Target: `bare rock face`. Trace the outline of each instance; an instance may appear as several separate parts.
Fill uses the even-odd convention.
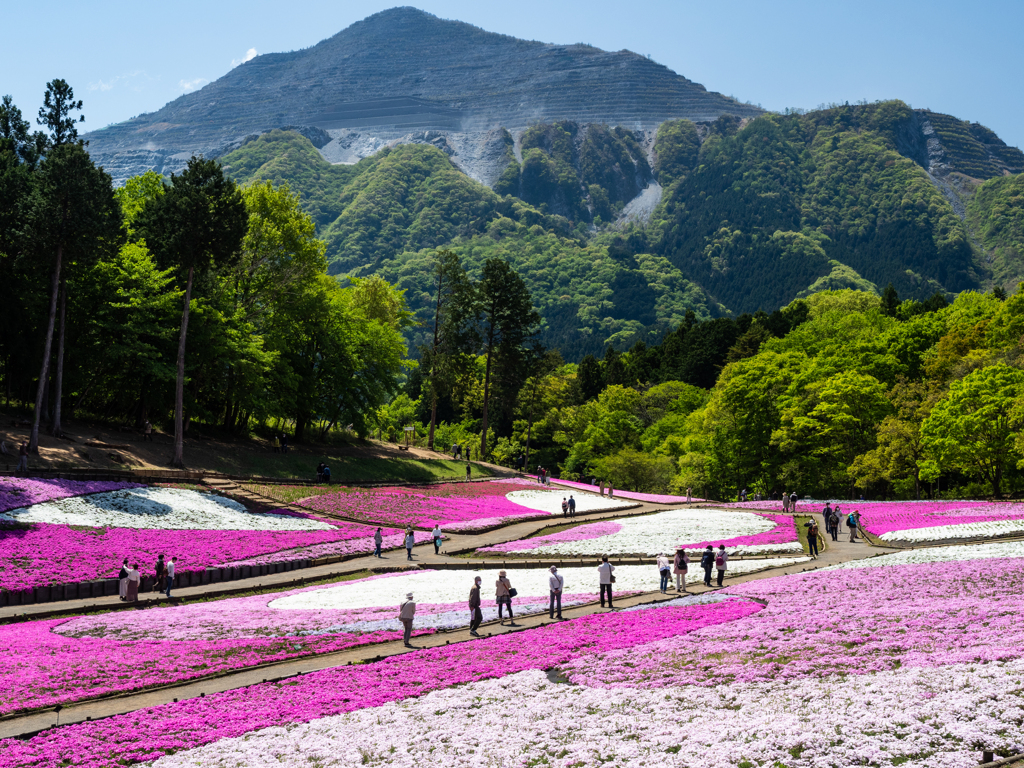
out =
[[[371,153],[369,149],[400,141],[434,142],[481,181],[495,176],[491,155],[500,147],[492,132],[504,127],[515,134],[534,124],[568,120],[582,125],[599,124],[649,131],[667,119],[714,120],[724,114],[751,118],[762,110],[711,92],[647,58],[628,51],[608,52],[587,45],[549,45],[491,33],[461,22],[443,20],[413,8],[398,8],[375,14],[307,50],[257,56],[197,92],[181,96],[158,111],[88,134],[90,152],[118,181],[150,168],[164,172],[176,170],[194,153],[215,156],[250,137],[276,128],[300,126],[316,135],[315,145],[333,162],[353,162]]]

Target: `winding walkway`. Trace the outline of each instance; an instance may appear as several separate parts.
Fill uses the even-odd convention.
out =
[[[413,651],[396,641],[331,653],[285,660],[139,692],[130,692],[63,706],[59,714],[53,707],[18,716],[0,717],[0,738],[27,737],[57,724],[65,724],[93,720],[260,683],[353,663],[365,663]],[[432,545],[418,545],[414,550],[416,559],[411,567],[489,569],[544,566],[551,562],[569,565],[586,564],[587,559],[501,561],[453,557],[455,553],[522,538],[562,520],[526,521],[486,533],[451,535],[441,555],[434,555]],[[381,568],[382,561],[369,555],[327,565],[219,585],[206,585],[176,590],[176,601],[186,602],[190,597],[202,598],[257,589],[276,591],[299,583]],[[803,572],[896,550],[840,540],[827,542],[827,547],[816,560],[727,577],[728,586],[768,577]],[[131,609],[115,597],[78,600],[0,610],[0,618],[26,615],[29,619],[58,614],[71,615],[90,611]],[[517,628],[491,621],[482,625],[482,636],[527,630],[550,622],[545,613],[517,618]],[[438,632],[413,638],[417,649],[473,640],[466,629]],[[575,520],[582,522],[647,514],[681,505],[641,504],[631,510],[580,514]],[[619,608],[677,598],[677,592],[664,595],[654,591],[617,599]],[[596,601],[562,611],[566,619],[605,611]],[[389,552],[382,567],[391,569],[409,567],[403,550]],[[717,590],[700,585],[689,585],[690,595]],[[140,608],[159,601],[149,599],[138,604]],[[652,584],[657,579],[651,558],[646,561],[652,564]],[[617,561],[635,565],[636,558]],[[823,531],[821,516],[816,515]]]

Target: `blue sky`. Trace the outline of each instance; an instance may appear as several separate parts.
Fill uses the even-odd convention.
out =
[[[1024,0],[842,2],[790,0],[648,0],[639,4],[622,0],[519,0],[501,3],[484,0],[421,0],[411,4],[442,17],[469,22],[488,30],[548,42],[585,42],[611,51],[626,48],[649,56],[708,88],[776,110],[792,107],[812,108],[820,103],[894,98],[989,126],[1010,144],[1024,147],[1024,88],[1021,83],[1020,34],[1024,27]],[[29,3],[4,3],[3,19],[6,30],[0,52],[0,94],[11,94],[26,115],[36,115],[47,80],[65,77],[84,101],[89,130],[157,109],[176,96],[221,76],[249,55],[308,47],[372,13],[400,3],[371,0],[249,0],[242,2],[179,0],[169,3],[63,0],[40,7]]]

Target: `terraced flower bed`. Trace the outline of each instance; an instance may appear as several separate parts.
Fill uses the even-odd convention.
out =
[[[717,546],[723,543],[731,554],[798,554],[803,552],[792,517],[740,511],[689,508],[668,511],[617,521],[604,521],[581,525],[552,534],[523,539],[478,549],[481,555],[505,554],[531,557],[597,555],[612,553],[623,555],[645,555],[672,554],[679,546],[697,551],[709,544]]]
[[[49,731],[31,739],[0,742],[0,768],[71,763],[88,768],[133,762],[160,768],[224,768],[242,765],[479,765],[483,754],[493,765],[591,766],[707,765],[815,768],[854,765],[966,768],[977,764],[983,750],[1008,755],[1024,750],[1024,627],[1018,619],[1024,606],[1024,544],[994,544],[982,561],[974,547],[951,547],[931,562],[907,561],[918,552],[873,558],[854,566],[745,583],[708,597],[680,600],[639,610],[596,614],[519,633],[420,651],[362,666],[338,668],[135,713]]]
[[[568,493],[538,488],[522,480],[498,480],[485,482],[440,484],[427,487],[399,487],[368,489],[341,489],[333,493],[306,499],[302,502],[308,509],[363,521],[428,529],[437,524],[450,531],[483,530],[526,519],[561,514],[561,500]],[[577,498],[577,513],[628,508],[628,503],[588,495]]]
[[[218,566],[239,566],[270,562],[292,562],[330,555],[345,555],[373,552],[374,527],[351,523],[340,523],[286,510],[252,511],[236,501],[215,494],[177,488],[154,488],[122,484],[4,478],[3,511],[0,515],[0,602],[7,604],[16,592],[17,604],[35,601],[34,589],[51,585],[78,584],[116,577],[123,557],[140,564],[143,573],[151,573],[158,555],[177,556],[179,576]],[[393,528],[384,530],[384,548],[402,547],[403,531]],[[17,502],[35,502],[15,508]]]
[[[849,502],[831,501],[841,506],[844,516],[855,510],[860,512],[862,525],[871,534],[886,542],[911,544],[963,540],[976,540],[1006,536],[1024,535],[1024,503],[962,500],[958,501],[905,501],[883,502],[867,501]],[[732,504],[731,508],[767,510],[781,510],[782,503],[778,501],[758,501]],[[822,510],[825,501],[800,501],[797,508],[805,512]]]

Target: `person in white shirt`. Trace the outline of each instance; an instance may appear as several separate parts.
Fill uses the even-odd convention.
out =
[[[171,598],[171,590],[175,577],[177,556],[172,557],[170,562],[167,566],[166,577],[166,594],[167,598]]]
[[[671,568],[668,557],[663,554],[657,555],[657,567],[660,577],[660,589],[661,593],[666,594],[671,574]]]
[[[138,564],[133,564],[127,575],[126,602],[136,602],[138,599],[138,594],[141,578],[138,568]]]
[[[600,587],[600,591],[601,607],[604,608],[605,598],[607,592],[608,606],[609,610],[613,610],[612,593],[612,586],[615,578],[613,574],[615,567],[610,563],[607,555],[602,557],[602,563],[598,566]]]
[[[441,545],[443,534],[438,523],[435,525],[431,533],[432,540],[435,551],[435,555],[439,554],[439,549]]]
[[[400,604],[400,609],[399,618],[404,628],[404,647],[413,647],[410,642],[416,606],[416,604],[413,600],[413,593],[409,592],[406,596],[406,600]]]
[[[557,619],[562,620],[562,612],[561,602],[564,585],[564,578],[557,571],[556,565],[549,568],[550,574],[549,579],[549,618],[553,619],[556,618],[556,605],[557,607]]]
[[[715,563],[717,571],[717,586],[722,587],[727,568],[729,553],[727,553],[723,544],[719,546],[719,549],[716,554]]]

